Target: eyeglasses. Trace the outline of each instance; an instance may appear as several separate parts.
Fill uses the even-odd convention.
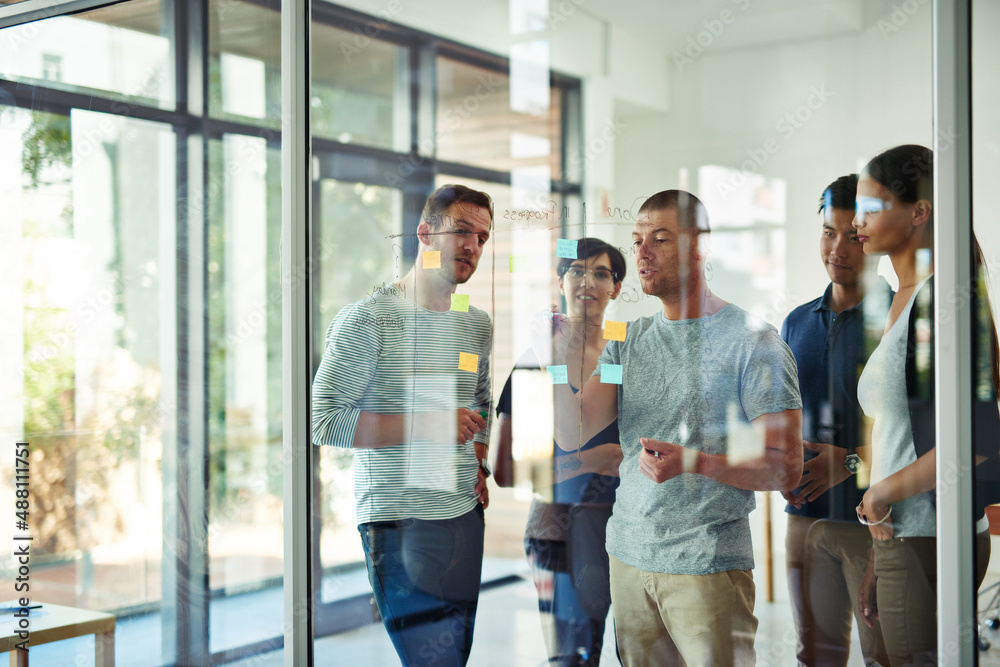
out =
[[[592,275],[595,283],[610,283],[614,279],[616,274],[606,269],[597,269],[585,270],[575,267],[569,267],[563,273],[563,275],[574,281],[582,281],[588,273]]]
[[[859,196],[856,199],[856,213],[858,217],[871,213],[876,213],[885,210],[890,210],[893,202],[875,197]]]

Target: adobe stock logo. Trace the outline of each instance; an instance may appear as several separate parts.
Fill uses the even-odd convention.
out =
[[[785,141],[790,139],[813,118],[815,113],[819,111],[834,94],[823,84],[811,86],[803,103],[778,118],[773,127]],[[747,182],[748,177],[755,174],[768,163],[769,159],[781,149],[780,141],[772,136],[767,138],[759,147],[746,149],[748,159],[744,160],[738,171],[734,171],[727,179],[718,183],[719,193],[725,201]]]
[[[687,38],[686,46],[683,51],[675,50],[671,55],[678,72],[683,72],[684,68],[694,63],[725,31],[726,27],[733,24],[738,16],[732,9],[722,9],[716,18],[709,19],[701,22],[705,29]],[[749,6],[751,0],[732,0],[739,11],[745,11]]]

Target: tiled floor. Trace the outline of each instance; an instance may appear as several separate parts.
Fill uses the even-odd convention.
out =
[[[544,646],[533,585],[525,578],[512,583],[487,590],[481,595],[472,657],[469,664],[475,667],[539,667],[546,664]],[[281,634],[281,589],[264,592],[237,596],[213,602],[211,635],[214,650],[242,644],[248,636],[258,638]],[[373,624],[348,632],[319,639],[315,645],[316,665],[361,665],[374,667],[400,665],[382,624]],[[760,622],[756,639],[757,663],[760,667],[794,665],[794,634],[790,610],[786,602],[767,603],[758,600],[756,612]],[[121,667],[148,667],[159,664],[159,625],[158,614],[120,619],[116,639],[116,659]],[[78,667],[93,664],[93,637],[35,647],[31,653],[32,663],[49,667]],[[241,667],[284,667],[283,651],[279,650],[229,664]],[[986,630],[985,635],[995,647],[980,654],[980,665],[1000,667],[1000,632]],[[484,578],[488,580],[509,573],[512,561],[492,558],[484,569]],[[614,643],[608,630],[602,664],[615,665]],[[356,573],[360,583],[351,581],[340,585],[346,590],[365,585],[363,573]],[[856,640],[849,665],[863,665]],[[993,571],[988,575],[987,584],[1000,580],[1000,572]],[[248,625],[248,615],[259,620]]]
[[[547,665],[534,588],[530,581],[523,581],[486,591],[481,596],[473,651],[469,664],[478,667],[542,667]],[[318,640],[315,647],[316,665],[352,665],[391,666],[400,664],[382,625],[371,625],[350,632]],[[790,633],[793,624],[788,606],[782,603],[759,604],[757,612],[760,622],[756,643],[759,667],[794,665],[794,634]],[[262,656],[236,664],[240,667],[283,667],[282,656],[278,653]],[[609,629],[601,664],[615,665],[614,642]],[[852,650],[851,666],[863,665],[856,645]]]

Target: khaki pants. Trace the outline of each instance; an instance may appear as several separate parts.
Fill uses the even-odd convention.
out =
[[[875,572],[877,579],[877,603],[884,641],[892,667],[905,665],[920,666],[937,664],[936,537],[915,537],[911,538],[896,538],[884,541],[874,540]],[[978,556],[977,587],[984,577],[990,554],[990,539],[988,531],[977,534],[976,545]]]
[[[675,665],[720,667],[754,665],[755,659],[753,644],[758,622],[753,614],[755,590],[751,572],[734,570],[706,575],[685,575],[648,572],[631,567],[609,555],[612,604],[620,656],[625,667],[652,665],[661,666]]]
[[[819,667],[847,665],[850,647],[850,637],[853,615],[866,665],[888,665],[879,622],[870,629],[861,617],[857,607],[858,590],[871,553],[872,541],[868,528],[858,523],[821,520],[815,522],[807,534],[804,567],[804,614],[800,637],[804,639],[805,649],[800,655],[800,663]]]

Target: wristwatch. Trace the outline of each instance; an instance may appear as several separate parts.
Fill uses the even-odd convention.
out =
[[[859,470],[861,466],[861,460],[856,452],[856,448],[850,446],[847,450],[847,454],[844,461],[844,466],[847,471],[852,474],[856,474]]]
[[[493,475],[488,465],[487,459],[479,459],[479,465],[480,469],[484,472],[487,478]]]

